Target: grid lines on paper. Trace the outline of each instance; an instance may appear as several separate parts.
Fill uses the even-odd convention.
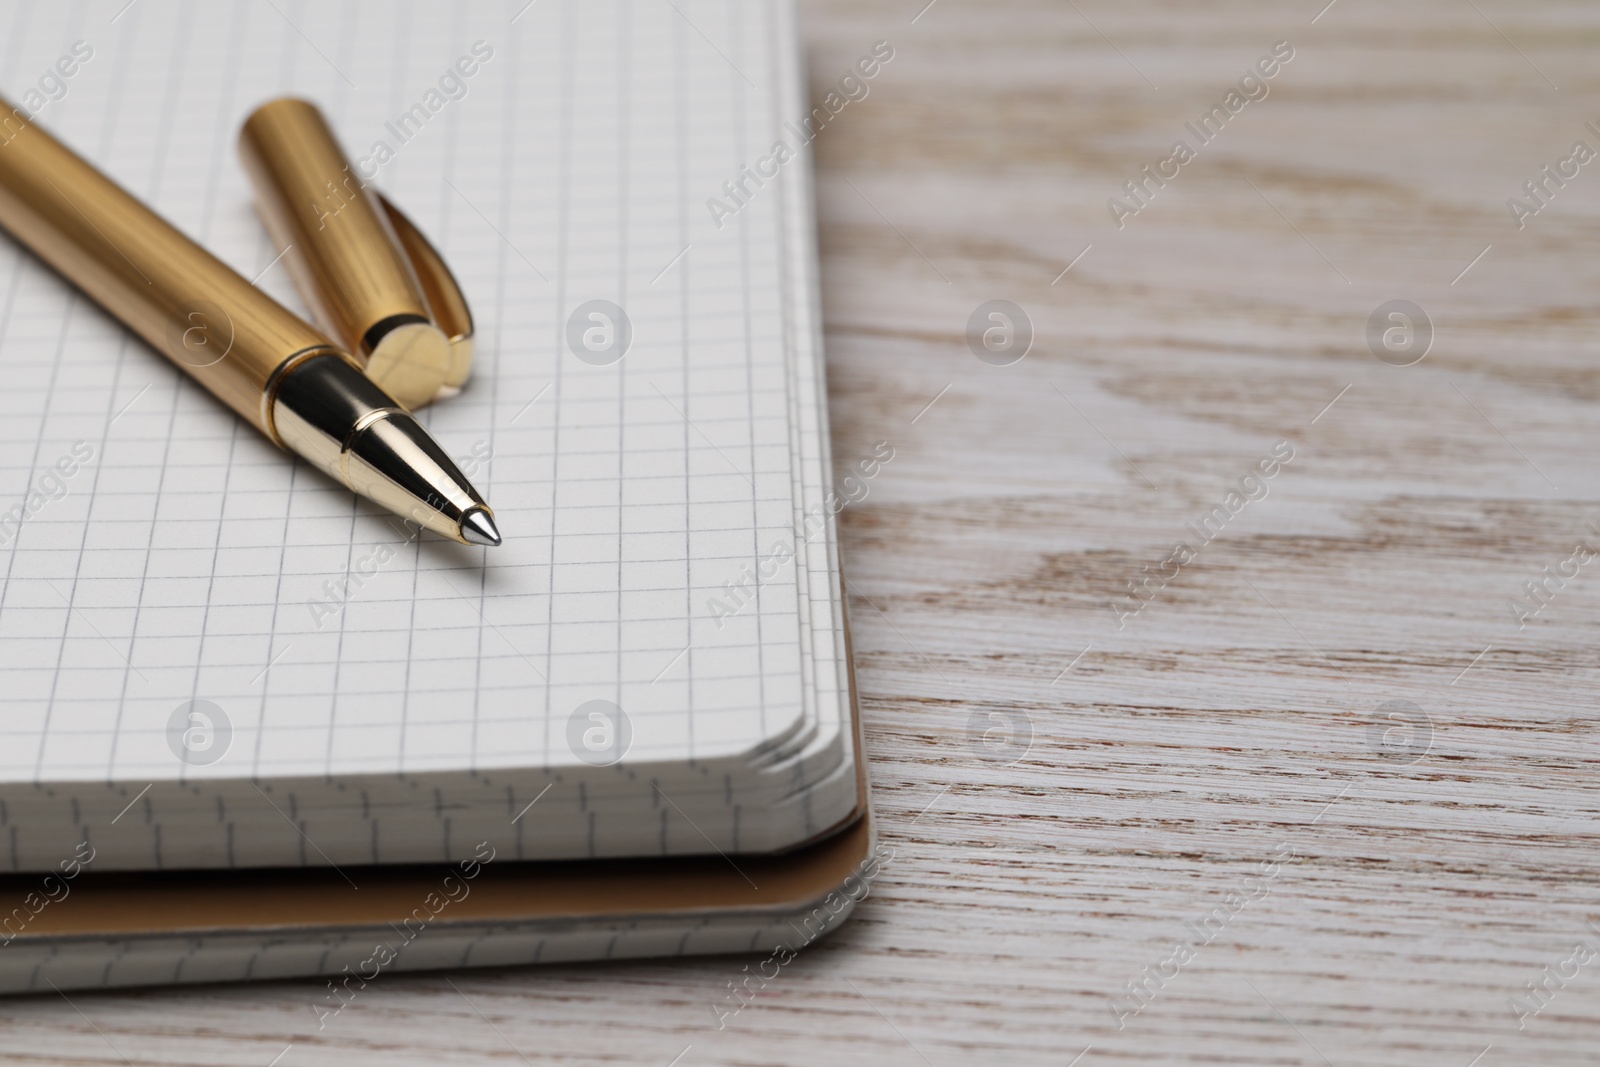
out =
[[[769,103],[706,49],[669,6],[541,4],[511,26],[501,10],[336,4],[320,37],[312,5],[136,5],[111,25],[91,6],[16,9],[1,84],[11,94],[75,38],[92,39],[97,56],[38,120],[288,306],[301,306],[251,210],[232,135],[250,106],[288,89],[319,101],[357,157],[476,40],[494,48],[464,94],[398,150],[375,178],[441,246],[473,300],[481,337],[475,378],[460,397],[425,414],[430,430],[454,456],[493,450],[474,479],[495,504],[508,544],[494,551],[403,539],[385,514],[284,455],[28,256],[4,247],[8,311],[0,322],[0,368],[17,387],[0,405],[1,481],[19,502],[77,439],[95,447],[62,496],[25,520],[7,553],[0,593],[1,782],[357,772],[391,761],[397,769],[562,764],[567,715],[586,698],[604,696],[628,708],[642,750],[691,758],[760,745],[802,715],[798,587],[762,583],[752,604],[716,628],[704,604],[791,523],[781,250],[753,235],[777,229],[778,197],[753,198],[733,239],[714,240],[702,204],[758,143]],[[168,718],[188,699],[213,700],[232,720],[234,752],[217,768],[185,769],[167,750]],[[623,304],[634,323],[633,347],[619,365],[590,366],[566,349],[566,315],[596,296]],[[689,6],[695,22],[742,40],[758,15],[720,3]],[[350,577],[383,548],[393,555],[353,592]],[[636,164],[666,153],[677,162],[663,174]],[[742,59],[763,87],[759,51]],[[634,47],[665,34],[671,49]]]

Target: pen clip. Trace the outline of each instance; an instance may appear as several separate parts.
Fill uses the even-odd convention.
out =
[[[440,399],[457,393],[470,376],[473,355],[474,322],[464,294],[443,258],[417,227],[386,197],[374,190],[413,269],[436,325],[449,339],[452,357],[449,371],[441,388]]]

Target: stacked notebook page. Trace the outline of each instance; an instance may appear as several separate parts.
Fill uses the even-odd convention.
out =
[[[27,254],[5,248],[0,354],[4,514],[0,542],[0,871],[45,871],[90,854],[95,871],[470,861],[487,842],[504,860],[780,851],[836,829],[860,801],[835,516],[845,500],[831,483],[808,152],[788,121],[807,113],[793,15],[786,4],[522,4],[489,10],[349,4],[329,37],[269,5],[131,6],[109,27],[76,6],[35,9],[13,32],[0,91],[20,100],[37,64],[86,41],[94,55],[33,118],[287,305],[300,306],[251,204],[234,142],[244,114],[266,97],[298,92],[324,108],[362,175],[408,212],[446,256],[473,306],[479,341],[474,376],[460,395],[419,415],[495,506],[505,545],[470,549],[409,528],[273,446]],[[893,457],[886,444],[852,462],[854,487]]]

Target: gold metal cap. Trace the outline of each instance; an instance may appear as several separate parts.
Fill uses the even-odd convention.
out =
[[[470,375],[474,351],[474,321],[462,291],[444,259],[414,224],[394,204],[381,194],[376,194],[417,277],[430,309],[433,322],[447,338],[451,349],[450,364],[443,385],[443,396],[454,395],[467,381]]]
[[[463,294],[439,253],[398,209],[378,195],[352,166],[318,107],[304,100],[283,97],[260,106],[247,119],[240,135],[240,152],[255,189],[259,211],[316,323],[357,357],[369,377],[410,410],[457,393],[471,372],[473,322]]]

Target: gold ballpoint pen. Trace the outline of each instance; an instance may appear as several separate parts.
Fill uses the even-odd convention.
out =
[[[421,526],[467,544],[498,545],[501,539],[491,509],[444,451],[400,403],[363,374],[355,360],[320,332],[258,289],[31,121],[26,114],[0,99],[0,226],[280,446],[294,451],[353,490]]]

